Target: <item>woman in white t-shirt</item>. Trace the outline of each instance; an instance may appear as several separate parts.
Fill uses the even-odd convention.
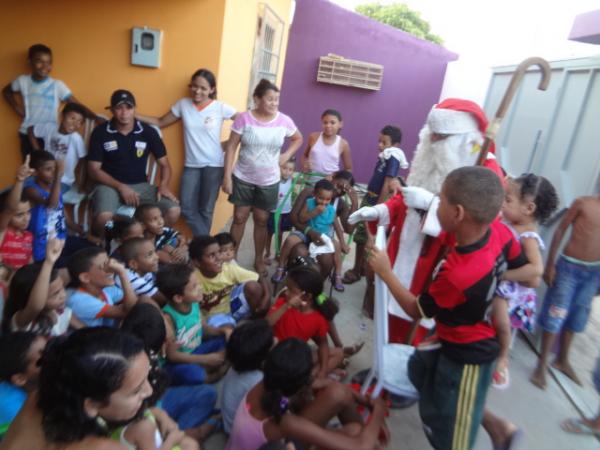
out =
[[[263,256],[267,234],[267,223],[270,211],[277,206],[280,171],[279,166],[292,157],[300,147],[303,140],[301,134],[290,117],[278,111],[279,99],[279,89],[267,79],[261,79],[253,93],[255,108],[238,114],[234,121],[226,148],[225,171],[223,182],[223,191],[229,195],[229,201],[234,204],[233,222],[230,231],[239,248],[247,220],[252,210],[254,226],[255,269],[261,276],[266,274],[266,266]],[[287,150],[281,154],[281,149],[286,138],[291,139]],[[241,143],[238,158],[234,168],[235,150]]]
[[[182,98],[171,107],[170,111],[159,118],[137,115],[140,119],[164,128],[182,119],[183,124],[185,151],[185,164],[180,185],[180,197],[182,213],[194,235],[210,235],[214,208],[223,177],[224,155],[220,139],[223,121],[227,119],[233,120],[236,116],[236,109],[216,99],[216,80],[214,74],[206,69],[199,69],[193,74],[189,85],[190,97]]]

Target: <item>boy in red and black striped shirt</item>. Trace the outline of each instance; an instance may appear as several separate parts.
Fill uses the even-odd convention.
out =
[[[456,245],[438,265],[434,273],[432,282],[426,292],[417,297],[400,284],[394,275],[385,252],[373,249],[368,263],[388,286],[392,294],[406,312],[414,318],[435,318],[437,335],[441,344],[440,350],[416,351],[409,362],[409,377],[420,393],[419,407],[426,434],[433,447],[437,449],[465,450],[472,447],[483,415],[485,401],[499,347],[495,329],[491,322],[491,307],[497,285],[505,270],[518,268],[528,262],[508,227],[496,220],[505,196],[499,177],[487,168],[477,167],[463,167],[450,173],[443,184],[438,212],[438,218],[444,231],[455,235]]]

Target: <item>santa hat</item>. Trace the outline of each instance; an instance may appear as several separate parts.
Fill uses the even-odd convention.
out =
[[[483,110],[475,103],[468,100],[453,98],[449,98],[434,106],[430,112],[427,121],[430,131],[436,133],[453,135],[479,132],[482,138],[488,125],[488,121]],[[493,145],[490,148],[490,152],[494,152]]]

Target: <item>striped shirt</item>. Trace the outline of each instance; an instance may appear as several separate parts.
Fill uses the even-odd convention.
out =
[[[155,238],[155,247],[157,251],[168,245],[172,247],[177,247],[178,243],[178,239],[179,233],[178,231],[172,228],[168,227],[163,227],[163,233]]]
[[[133,289],[138,296],[143,295],[151,297],[157,293],[158,289],[155,285],[155,274],[151,272],[141,275],[133,270],[128,268],[127,271],[128,277]],[[122,289],[120,278],[116,276],[116,285]]]

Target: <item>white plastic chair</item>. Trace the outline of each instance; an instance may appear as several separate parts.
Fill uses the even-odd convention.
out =
[[[418,392],[409,380],[407,364],[409,359],[416,349],[412,346],[401,344],[389,343],[388,324],[388,304],[391,298],[389,290],[381,278],[376,275],[375,282],[374,317],[373,336],[374,341],[372,366],[361,388],[361,393],[365,394],[375,378],[377,382],[371,396],[376,398],[383,388],[390,393],[409,398],[418,398]],[[385,227],[379,226],[377,232],[375,244],[378,248],[385,251],[386,247]]]

